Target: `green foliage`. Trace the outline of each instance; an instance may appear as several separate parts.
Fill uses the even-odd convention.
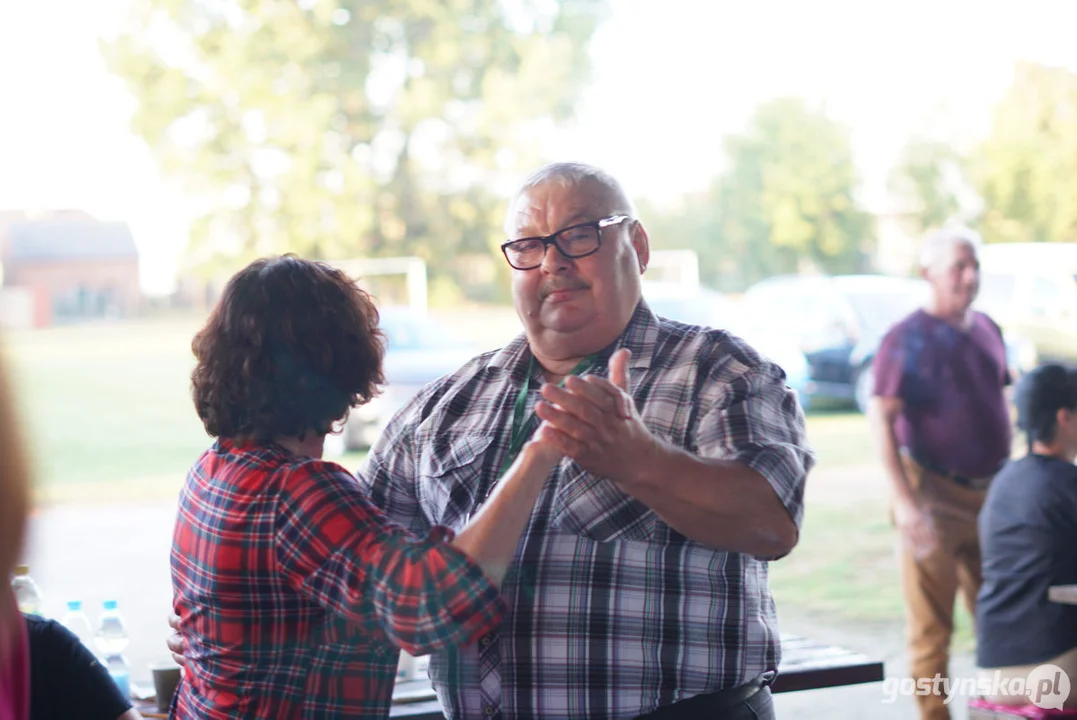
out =
[[[648,232],[651,248],[659,250],[694,250],[699,258],[700,279],[706,285],[714,287],[719,282],[720,270],[723,266],[723,248],[717,236],[718,226],[715,201],[711,192],[707,192],[678,196],[670,205],[658,205],[645,198],[637,200],[638,213]]]
[[[975,154],[972,174],[974,183],[987,204],[981,227],[986,240],[1018,242],[1039,241],[1077,242],[1077,73],[1030,63],[1019,63],[1013,81],[996,109],[989,137]]]
[[[890,179],[889,188],[902,202],[910,222],[909,230],[918,237],[930,229],[941,227],[957,215],[962,208],[954,185],[962,176],[964,161],[950,144],[937,140],[915,136],[905,146],[901,158]]]
[[[706,192],[684,199],[682,206],[666,213],[657,212],[656,220],[650,223],[655,247],[691,247],[699,252],[703,282],[734,291],[770,275],[795,272],[807,265],[832,273],[857,271],[863,266],[872,225],[870,216],[859,207],[856,197],[857,178],[847,129],[797,99],[779,99],[759,106],[744,133],[725,138],[727,169]]]
[[[289,251],[320,258],[417,255],[429,260],[432,276],[455,275],[449,259],[461,254],[484,255],[492,265],[501,222],[499,192],[540,161],[544,129],[570,116],[587,76],[586,44],[605,11],[605,0],[506,3],[498,0],[134,0],[124,31],[101,45],[110,70],[124,80],[138,103],[132,122],[166,173],[202,202],[205,213],[192,227],[191,264],[205,266],[238,265],[261,254]],[[495,281],[501,269],[486,270]]]
[[[862,246],[871,227],[869,216],[859,208],[855,197],[857,178],[848,131],[821,112],[814,111],[797,99],[781,99],[759,106],[746,134],[727,138],[726,149],[731,168],[720,187],[719,208],[724,238],[733,254],[749,260],[749,272],[758,277],[797,270],[805,261],[827,272],[848,272],[860,269],[863,261]]]

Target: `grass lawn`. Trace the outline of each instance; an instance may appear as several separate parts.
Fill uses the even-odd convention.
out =
[[[895,552],[896,535],[889,523],[886,502],[864,502],[842,505],[817,502],[808,506],[799,545],[789,556],[770,565],[770,584],[779,612],[814,617],[825,623],[868,627],[879,622],[901,623],[905,617]],[[974,646],[971,620],[959,599],[955,613],[955,650],[970,651]]]
[[[876,454],[868,433],[866,418],[858,412],[842,409],[811,411],[807,416],[808,440],[818,460],[817,468],[822,471],[839,467],[869,465],[876,463]]]
[[[187,468],[210,443],[192,406],[189,375],[194,363],[189,344],[199,324],[195,321],[166,320],[150,322],[86,325],[7,334],[6,345],[18,398],[28,420],[26,435],[36,460],[39,501],[150,500],[175,497]]]
[[[187,468],[210,443],[194,411],[189,394],[190,340],[199,323],[194,319],[70,327],[6,335],[6,347],[12,362],[19,399],[28,417],[27,434],[37,461],[39,502],[71,502],[169,501],[175,498]],[[808,415],[809,439],[820,461],[808,484],[818,482],[823,491],[811,493],[800,544],[791,556],[771,565],[772,586],[779,606],[839,620],[900,621],[903,613],[893,552],[894,535],[887,521],[885,491],[848,493],[841,484],[827,485],[828,479],[840,470],[872,469],[875,461],[864,418],[856,413],[830,410]],[[362,456],[350,455],[340,461],[351,470],[357,467]]]
[[[828,411],[808,415],[808,435],[819,462],[809,479],[808,500],[799,544],[789,556],[770,565],[770,584],[779,610],[843,625],[862,625],[867,628],[876,623],[903,623],[904,615],[896,553],[896,533],[890,523],[887,487],[877,462],[865,418],[857,413]],[[975,646],[971,620],[959,600],[960,609],[955,610],[955,651],[970,651]]]
[[[192,407],[189,392],[189,374],[192,364],[190,341],[195,325],[179,322],[86,325],[9,335],[9,354],[13,357],[20,401],[27,410],[29,438],[38,462],[39,483],[44,488],[146,481],[181,473],[209,442]]]

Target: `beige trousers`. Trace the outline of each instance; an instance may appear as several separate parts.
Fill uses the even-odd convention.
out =
[[[947,478],[931,473],[905,456],[906,474],[916,497],[929,512],[934,523],[938,542],[930,556],[918,559],[899,540],[899,561],[906,614],[907,645],[911,677],[915,679],[948,677],[948,663],[956,594],[960,591],[967,610],[974,618],[975,600],[982,581],[980,552],[976,520],[987,491],[967,488]],[[950,715],[942,695],[916,695],[921,720],[949,720]]]

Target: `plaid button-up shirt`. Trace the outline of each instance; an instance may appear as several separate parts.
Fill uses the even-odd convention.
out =
[[[175,612],[181,616],[187,659],[186,673],[173,704],[174,718],[387,718],[399,652],[389,640],[416,654],[475,639],[497,628],[505,608],[499,595],[476,564],[444,541],[453,533],[437,526],[423,540],[388,522],[346,470],[331,463],[292,456],[280,447],[238,446],[224,439],[206,452],[190,471],[181,494],[171,557]]]
[[[431,656],[430,674],[448,717],[455,719],[525,719],[630,718],[691,696],[735,686],[778,666],[780,645],[774,605],[767,585],[767,561],[738,553],[715,551],[684,537],[607,479],[592,475],[567,458],[553,471],[540,496],[501,590],[509,609],[501,631],[484,636],[476,646]],[[762,475],[800,527],[806,475],[814,461],[805,441],[803,414],[780,369],[730,334],[659,319],[641,302],[624,333],[589,372],[607,374],[606,358],[619,346],[631,348],[631,393],[647,427],[659,437],[700,456],[744,462]],[[527,376],[531,351],[522,335],[500,351],[480,355],[455,373],[428,386],[391,423],[359,472],[360,481],[390,518],[419,533],[438,523],[460,529],[494,484],[509,445],[514,401]],[[535,374],[527,400],[529,418],[540,393],[541,377]]]

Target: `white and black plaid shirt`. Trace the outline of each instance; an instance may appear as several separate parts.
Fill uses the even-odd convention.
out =
[[[733,687],[779,665],[780,643],[774,605],[767,585],[767,562],[750,556],[708,549],[673,530],[646,506],[566,458],[553,472],[543,489],[501,589],[510,610],[501,631],[474,646],[433,656],[429,671],[447,716],[453,720],[631,718],[694,695]],[[606,360],[617,346],[631,348],[631,393],[648,428],[659,437],[700,456],[742,461],[765,477],[799,527],[802,519],[805,479],[814,459],[806,446],[803,414],[780,369],[740,340],[723,331],[703,329],[657,318],[642,301],[624,333],[589,372],[607,374]],[[376,503],[393,520],[421,534],[437,523],[459,530],[490,491],[509,446],[514,401],[526,378],[531,353],[522,335],[501,350],[478,356],[458,371],[427,386],[391,423],[358,473]],[[528,394],[528,418],[539,395],[539,381]]]

